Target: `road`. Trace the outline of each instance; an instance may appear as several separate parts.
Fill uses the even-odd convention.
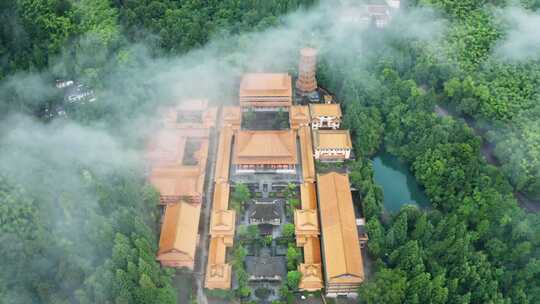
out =
[[[203,214],[202,219],[202,224],[203,228],[200,234],[200,249],[198,255],[198,264],[199,268],[195,276],[197,291],[197,304],[207,304],[208,302],[206,295],[204,292],[204,280],[208,255],[209,239],[209,229],[212,206],[212,202],[214,187],[213,179],[214,177],[216,163],[218,138],[216,130],[221,123],[220,119],[221,117],[221,107],[217,114],[216,128],[213,129],[210,134],[210,138],[207,169],[205,177],[205,190],[202,209]]]

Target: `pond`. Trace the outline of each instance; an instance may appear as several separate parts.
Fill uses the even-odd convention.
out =
[[[383,188],[384,198],[384,206],[387,212],[397,212],[404,204],[411,204],[423,207],[429,206],[429,201],[420,185],[416,181],[415,177],[412,175],[407,166],[396,157],[386,152],[383,152],[373,159],[374,177],[376,184]]]

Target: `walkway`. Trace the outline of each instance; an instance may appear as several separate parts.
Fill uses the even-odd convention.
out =
[[[202,304],[207,304],[208,302],[206,295],[204,292],[204,281],[206,270],[206,264],[208,259],[209,235],[210,218],[212,207],[212,201],[214,189],[214,185],[213,181],[216,164],[217,152],[217,130],[221,124],[221,108],[220,106],[217,115],[216,127],[211,131],[208,158],[208,163],[206,175],[204,197],[202,209],[203,209],[203,217],[201,218],[202,230],[200,234],[200,249],[198,255],[198,264],[199,268],[195,276],[197,291],[197,303]]]

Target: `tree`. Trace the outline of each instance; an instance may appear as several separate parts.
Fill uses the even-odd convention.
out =
[[[292,271],[288,271],[287,276],[287,284],[291,290],[297,290],[301,277],[302,276],[300,272],[296,270]]]
[[[294,238],[295,232],[295,225],[290,223],[287,223],[282,225],[282,233],[283,237],[284,237],[291,240]]]
[[[295,246],[290,244],[288,247],[286,255],[287,262],[287,266],[288,270],[295,270],[302,257],[301,253],[298,247]]]
[[[382,269],[376,273],[374,279],[363,283],[359,289],[359,296],[363,302],[368,304],[375,303],[380,303],[397,304],[404,303],[407,285],[407,281],[404,273],[400,270]]]
[[[235,187],[231,197],[233,207],[239,215],[240,214],[242,213],[245,207],[246,202],[251,198],[251,195],[249,189],[245,184],[240,183],[235,185]]]

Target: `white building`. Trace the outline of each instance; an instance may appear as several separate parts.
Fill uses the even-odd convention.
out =
[[[352,149],[352,144],[349,131],[347,130],[315,130],[313,135],[314,153],[315,159],[328,162],[339,162],[350,158],[350,154]]]
[[[342,114],[341,109],[339,104],[310,104],[309,106],[310,110],[311,124],[312,129],[326,129],[324,128],[333,129],[338,129],[340,126],[342,118]]]

